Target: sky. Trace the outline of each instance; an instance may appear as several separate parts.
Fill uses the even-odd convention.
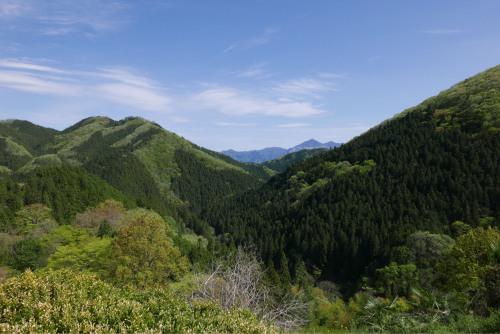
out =
[[[388,118],[423,101],[458,82],[500,63],[500,1],[423,1],[394,1],[196,0],[182,1],[132,0],[0,0],[0,119],[20,119],[61,130],[87,117],[104,115],[116,120],[131,116],[141,116],[201,146],[217,151],[232,149],[240,151],[276,147],[289,148],[307,140],[346,142]]]

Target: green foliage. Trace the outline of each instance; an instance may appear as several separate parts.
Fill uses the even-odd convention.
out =
[[[471,288],[477,288],[484,276],[488,268],[494,261],[489,251],[491,242],[500,239],[500,234],[497,228],[489,228],[486,230],[480,227],[458,238],[455,245],[444,254],[442,262],[437,269],[443,288],[450,291],[464,291]]]
[[[470,225],[466,224],[461,221],[455,221],[450,227],[454,238],[458,238],[463,235],[468,234],[472,229],[472,227]]]
[[[232,158],[242,162],[260,163],[274,159],[286,154],[288,150],[283,148],[275,147],[266,148],[261,150],[243,151],[236,151],[232,150],[222,151],[222,153],[231,157]]]
[[[101,223],[99,227],[99,229],[96,235],[96,236],[101,238],[106,237],[111,237],[115,236],[116,233],[115,232],[107,219],[104,219]]]
[[[150,215],[142,215],[120,229],[117,236],[112,242],[116,268],[115,279],[121,283],[132,284],[142,287],[149,286],[155,283],[162,283],[179,278],[186,274],[189,268],[188,260],[184,257],[181,257],[180,251],[172,245],[172,240],[166,235],[173,232],[162,220]]]
[[[218,169],[207,166],[206,162],[203,158],[199,159],[195,154],[184,150],[175,150],[174,157],[181,171],[181,176],[174,178],[172,188],[183,200],[189,202],[190,208],[193,212],[198,213],[207,205],[217,199],[224,198],[228,195],[241,193],[250,188],[255,188],[261,185],[261,181],[253,175],[242,173],[236,170],[232,170]]]
[[[376,275],[377,283],[376,285],[381,293],[387,298],[393,298],[399,296],[403,296],[410,297],[411,293],[411,289],[418,281],[418,275],[416,266],[414,264],[398,265],[393,261],[389,266],[376,270]]]
[[[479,226],[482,215],[494,213],[492,225],[498,224],[500,208],[500,169],[496,161],[500,153],[500,135],[487,132],[472,135],[458,130],[437,132],[428,114],[410,113],[405,117],[400,118],[375,131],[370,131],[342,146],[290,166],[257,190],[217,201],[202,212],[202,218],[215,228],[217,234],[229,233],[236,243],[253,242],[259,247],[266,262],[271,257],[277,264],[279,254],[283,249],[293,268],[300,258],[309,260],[308,271],[315,265],[322,271],[322,278],[341,283],[358,281],[361,275],[373,277],[375,269],[387,266],[392,260],[393,250],[405,245],[409,236],[419,230],[437,234],[450,234],[450,223],[460,220],[474,227]],[[362,161],[371,170],[361,173]],[[301,190],[317,183],[318,187]],[[371,160],[377,165],[374,169]]]
[[[141,291],[129,288],[119,289],[99,280],[93,275],[63,270],[35,274],[29,271],[5,284],[0,285],[0,312],[2,316],[0,332],[60,333],[79,332],[92,333],[131,332],[155,333],[278,333],[274,328],[261,322],[247,310],[236,310],[224,311],[217,305],[198,302],[194,300],[190,303],[175,298],[164,289],[160,288]]]
[[[436,270],[437,265],[442,262],[443,255],[445,251],[454,245],[455,241],[446,235],[432,234],[427,231],[426,232],[419,231],[409,236],[407,244],[408,248],[408,255],[407,259],[416,266],[417,269],[416,274],[418,274],[418,286],[427,289],[431,289],[437,279]]]
[[[272,176],[272,172],[270,173],[269,169],[262,166],[262,165],[254,163],[249,163],[241,162],[235,159],[228,155],[209,150],[199,146],[192,144],[193,148],[194,148],[216,158],[235,166],[239,167],[244,170],[248,172],[257,176],[266,181]]]
[[[33,270],[40,268],[44,265],[41,261],[43,255],[42,252],[42,246],[39,239],[29,238],[21,239],[12,246],[13,250],[13,254],[9,261],[9,265],[13,268],[17,270],[22,271],[29,268]]]
[[[260,165],[268,168],[275,171],[280,172],[286,169],[290,165],[294,163],[298,162],[304,159],[304,160],[316,155],[323,153],[328,150],[324,148],[318,148],[316,149],[306,149],[290,153],[282,156],[273,160],[262,162]]]
[[[111,240],[108,238],[88,237],[83,240],[57,247],[57,251],[49,257],[47,265],[43,270],[52,269],[60,269],[69,268],[76,271],[81,271],[95,273],[99,273],[104,276],[108,276],[106,265],[111,251]]]

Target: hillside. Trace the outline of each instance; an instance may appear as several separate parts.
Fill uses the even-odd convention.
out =
[[[473,227],[495,225],[500,221],[500,167],[498,163],[500,152],[499,112],[500,108],[500,65],[469,78],[374,128],[342,146],[292,165],[276,176],[258,190],[220,201],[207,209],[202,216],[220,233],[229,233],[238,242],[253,242],[258,246],[265,261],[272,260],[277,268],[285,255],[293,278],[299,264],[305,262],[310,273],[317,269],[321,271],[321,278],[343,283],[356,282],[361,284],[361,276],[374,277],[375,269],[383,267],[394,261],[406,265],[405,255],[401,252],[411,234],[419,230],[451,235],[450,224],[459,220]]]
[[[2,174],[26,175],[39,168],[67,164],[74,167],[82,167],[134,198],[142,198],[141,202],[151,202],[151,198],[164,198],[171,202],[178,203],[189,201],[193,209],[198,212],[201,208],[201,198],[212,199],[238,193],[259,186],[264,178],[268,178],[269,174],[260,166],[247,166],[231,159],[221,159],[218,153],[203,149],[147,120],[131,117],[118,121],[103,117],[92,117],[81,121],[61,132],[41,127],[26,121],[11,120],[0,122],[0,162]],[[190,181],[193,177],[198,178],[200,173],[211,180],[217,180],[203,188],[204,196],[199,195],[201,190],[197,185]],[[182,162],[186,156],[198,167],[194,168]]]
[[[229,156],[234,159],[242,162],[259,163],[266,162],[280,157],[287,154],[307,149],[307,150],[319,148],[323,148],[328,149],[343,145],[339,143],[335,143],[331,141],[323,144],[313,139],[307,141],[288,149],[278,147],[274,147],[266,148],[261,150],[243,151],[235,151],[231,149],[226,151],[220,152]]]
[[[289,165],[309,158],[315,155],[323,153],[328,150],[324,148],[317,148],[315,149],[305,149],[287,154],[273,160],[267,161],[260,164],[260,165],[268,168],[273,171],[280,172],[286,169]]]

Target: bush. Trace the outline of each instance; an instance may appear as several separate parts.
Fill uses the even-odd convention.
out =
[[[99,280],[92,275],[65,270],[42,273],[33,273],[29,269],[19,277],[10,279],[6,284],[0,285],[0,332],[11,333],[29,332],[33,333],[67,333],[71,332],[88,333],[108,333],[112,332],[127,333],[137,332],[162,333],[278,333],[273,327],[261,322],[248,311],[240,309],[225,311],[218,305],[192,301],[191,303],[173,298],[171,294],[162,288],[140,291],[130,287],[119,289]]]

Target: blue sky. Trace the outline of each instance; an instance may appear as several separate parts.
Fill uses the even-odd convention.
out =
[[[321,141],[346,142],[377,124],[466,78],[500,63],[500,1],[277,1],[271,0],[191,1],[23,0],[0,0],[0,119],[17,118],[61,130],[86,117],[100,115],[118,119],[130,116],[142,116],[204,147],[218,151],[227,149],[248,150],[274,146],[289,148],[311,138]]]

